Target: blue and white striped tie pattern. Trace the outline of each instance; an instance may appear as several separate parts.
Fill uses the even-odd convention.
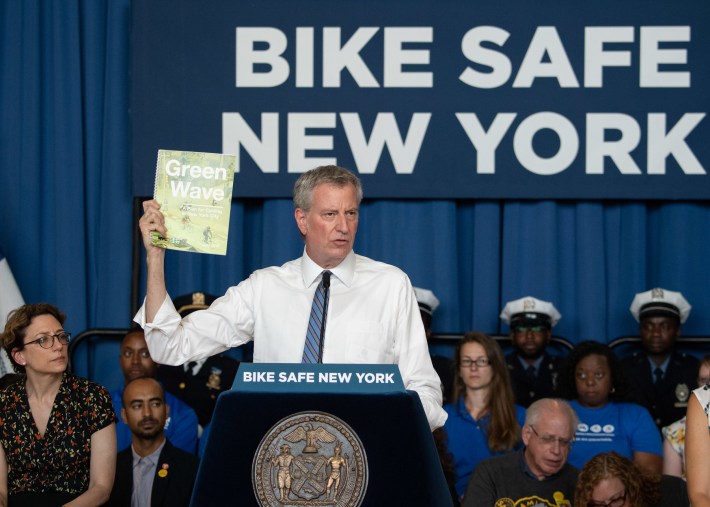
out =
[[[314,294],[307,332],[302,360],[302,363],[321,363],[321,349],[322,339],[325,333],[325,327],[327,314],[329,294],[330,278],[331,272],[326,270],[322,272],[322,278]]]

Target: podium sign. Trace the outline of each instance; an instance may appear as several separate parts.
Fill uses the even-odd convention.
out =
[[[231,390],[245,392],[300,392],[323,393],[355,393],[366,394],[404,392],[404,387],[401,375],[396,365],[344,364],[299,364],[269,363],[241,363]]]

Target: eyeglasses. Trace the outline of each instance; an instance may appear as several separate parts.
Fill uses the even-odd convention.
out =
[[[697,381],[699,386],[703,386],[709,383],[710,383],[710,377],[698,377]]]
[[[516,326],[513,331],[517,334],[525,334],[528,332],[539,333],[544,331],[546,329],[542,326]]]
[[[22,346],[25,346],[36,343],[43,349],[49,349],[53,347],[56,338],[61,344],[66,345],[69,343],[71,337],[71,333],[61,332],[54,335],[41,335],[36,339],[26,343]]]
[[[543,445],[551,447],[556,443],[559,444],[560,448],[565,449],[570,447],[574,443],[574,439],[567,439],[553,436],[549,435],[545,435],[541,436],[532,425],[530,427],[534,434],[539,438]]]
[[[480,357],[474,360],[468,358],[464,358],[460,360],[460,367],[465,368],[470,368],[474,365],[479,368],[489,366],[491,361],[485,357]]]
[[[605,502],[600,502],[590,501],[587,503],[587,507],[620,507],[624,505],[626,498],[626,492],[625,490],[621,496]]]

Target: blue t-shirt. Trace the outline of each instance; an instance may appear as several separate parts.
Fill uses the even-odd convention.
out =
[[[486,414],[478,422],[473,419],[465,406],[464,398],[460,397],[458,402],[445,405],[444,409],[448,415],[444,428],[447,435],[447,447],[453,458],[455,469],[455,485],[458,496],[462,496],[466,491],[469,477],[478,463],[489,457],[499,455],[504,453],[494,453],[489,449],[487,439],[487,432],[490,421],[490,413]],[[525,424],[525,408],[515,405],[517,419],[521,427]]]
[[[609,402],[604,407],[592,409],[583,407],[575,400],[570,402],[579,417],[579,423],[576,433],[576,440],[570,451],[568,462],[579,469],[590,459],[599,453],[614,451],[623,456],[633,460],[633,452],[645,452],[662,456],[662,443],[660,434],[649,412],[643,407],[638,404]]]
[[[165,402],[171,408],[165,426],[164,433],[173,445],[194,455],[197,450],[198,418],[194,410],[175,396],[165,391]],[[130,428],[123,421],[121,415],[123,386],[111,393],[113,405],[120,422],[116,423],[117,450],[120,451],[131,445],[132,435]]]

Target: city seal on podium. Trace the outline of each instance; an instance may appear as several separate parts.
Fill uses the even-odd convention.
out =
[[[252,465],[252,483],[257,500],[262,507],[317,506],[352,507],[360,506],[364,498],[368,482],[368,466],[365,450],[359,438],[349,425],[337,417],[323,412],[311,411],[293,414],[283,419],[273,426],[263,438],[255,453]]]

